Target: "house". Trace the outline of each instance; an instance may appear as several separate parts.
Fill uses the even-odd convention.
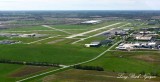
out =
[[[101,46],[101,42],[97,41],[98,42],[92,42],[89,44],[85,44],[86,47],[100,47]]]

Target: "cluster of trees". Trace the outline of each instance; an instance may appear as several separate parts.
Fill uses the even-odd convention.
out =
[[[76,65],[72,67],[76,69],[89,70],[94,70],[99,71],[103,71],[105,70],[101,67],[97,66],[84,66],[80,65]]]
[[[41,66],[50,66],[59,67],[59,64],[55,64],[46,62],[30,62],[18,61],[8,60],[2,59],[1,58],[0,63],[4,63],[15,64],[28,65]]]

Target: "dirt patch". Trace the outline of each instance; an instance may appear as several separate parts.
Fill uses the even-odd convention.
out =
[[[42,82],[159,82],[159,80],[160,78],[157,78],[157,81],[153,81],[151,78],[151,80],[145,79],[147,80],[141,79],[131,79],[129,78],[125,80],[120,78],[117,78],[117,77],[119,73],[111,72],[104,71],[102,72],[96,71],[82,70],[78,70],[72,69],[74,70],[69,70],[62,72],[47,76],[42,79]]]
[[[22,77],[36,73],[37,73],[44,70],[48,69],[49,67],[33,66],[28,66],[24,67],[17,71],[9,75],[11,77]]]
[[[160,60],[155,56],[157,55],[138,55],[136,56],[131,56],[134,58],[146,61],[153,62],[159,62]]]
[[[55,82],[53,81],[62,82],[99,82],[100,79],[100,82],[106,82],[104,78],[108,78],[113,77],[111,78],[115,77],[114,78],[116,77],[112,75],[117,75],[113,73],[111,75],[107,75],[111,73],[106,72],[93,71],[83,70],[68,70],[63,72],[53,75],[50,75],[43,78],[42,81],[43,82]]]

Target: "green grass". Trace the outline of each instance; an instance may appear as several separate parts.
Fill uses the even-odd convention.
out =
[[[75,25],[55,25],[51,26],[54,28],[61,29],[88,29],[88,30],[97,28],[108,25],[118,22],[116,21],[104,21],[104,22],[99,24],[93,25],[81,25],[83,24]]]
[[[10,64],[0,64],[0,81],[3,82],[13,82],[19,78],[15,78],[9,77],[9,73],[10,74],[20,68],[24,66],[20,65],[18,65],[12,64],[14,65]]]
[[[104,50],[105,49],[99,48],[101,49],[95,48],[86,48],[81,46],[69,45],[66,44],[62,45],[46,45],[48,44],[34,45],[17,44],[15,45],[0,45],[1,50],[0,51],[0,59],[7,59],[12,60],[23,61],[44,62],[56,63],[65,64],[72,64],[77,63],[88,60],[96,56]]]
[[[147,53],[149,52],[126,52],[116,51],[112,51],[114,52],[109,52],[105,54],[105,55],[93,62],[86,64],[87,65],[99,66],[103,67],[106,71],[112,71],[121,72],[125,72],[138,73],[142,71],[146,71],[144,72],[149,73],[153,71],[157,71],[160,75],[160,69],[159,71],[160,67],[160,62],[155,63],[153,62],[148,62],[138,59],[133,58],[130,56],[139,55],[157,55],[160,53],[153,52]],[[121,56],[123,57],[120,57]]]
[[[1,40],[9,39],[7,37],[0,37],[0,41]]]
[[[16,37],[18,38],[14,37],[16,38],[11,38],[8,40],[10,40],[22,41],[22,43],[27,43],[35,41],[46,38],[47,37],[39,38],[20,38]]]
[[[51,27],[54,27],[52,28],[63,29],[87,29],[92,26],[94,25],[55,25]]]
[[[2,30],[0,31],[26,31],[39,30],[51,30],[48,28],[46,28],[42,26],[29,26],[27,27],[21,27],[13,28]]]

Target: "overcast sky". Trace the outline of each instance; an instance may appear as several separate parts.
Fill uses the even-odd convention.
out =
[[[160,0],[0,0],[0,10],[160,10]]]

